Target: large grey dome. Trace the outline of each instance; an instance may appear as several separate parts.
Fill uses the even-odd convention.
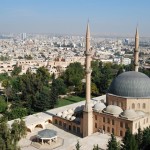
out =
[[[150,78],[144,74],[139,72],[131,71],[127,72],[125,72],[116,77],[112,82],[109,88],[108,93],[109,93],[120,96],[127,97],[141,97],[143,98],[150,97]]]

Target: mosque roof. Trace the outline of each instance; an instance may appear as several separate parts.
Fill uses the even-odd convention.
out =
[[[108,105],[106,108],[106,112],[114,115],[118,115],[124,111],[118,106],[112,105]]]
[[[105,104],[100,102],[97,102],[94,106],[94,110],[97,111],[101,111],[105,108],[106,108]]]
[[[113,94],[118,96],[127,97],[135,97],[149,98],[150,96],[150,78],[144,74],[140,72],[130,71],[129,72],[125,72],[116,77],[112,82],[109,88],[108,93]]]
[[[132,109],[128,109],[124,111],[121,115],[121,116],[126,118],[129,119],[133,119],[138,117],[138,115],[135,110]]]

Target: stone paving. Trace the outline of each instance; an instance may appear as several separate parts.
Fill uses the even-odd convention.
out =
[[[64,139],[64,144],[61,146],[54,149],[57,150],[75,150],[75,144],[76,146],[78,139],[81,146],[80,150],[92,150],[94,145],[96,145],[98,144],[100,148],[105,149],[106,149],[106,146],[110,137],[110,135],[99,133],[95,133],[92,135],[85,138],[82,138],[72,134],[51,124],[45,125],[47,126],[45,127],[49,129],[55,129],[53,130],[57,131],[58,137]],[[32,130],[32,133],[28,133],[27,137],[23,139],[22,138],[19,144],[21,148],[21,150],[39,150],[31,145],[31,141],[30,139],[37,134],[38,131],[43,130],[39,128],[35,128],[33,132]],[[81,101],[83,102],[80,102],[65,106],[53,109],[46,112],[46,114],[50,115],[52,118],[52,115],[65,110],[79,106],[85,104],[85,101]],[[106,99],[106,95],[104,95],[99,97],[93,98],[93,100],[97,100]],[[41,118],[44,117],[44,113],[39,113],[35,115],[39,115]],[[29,122],[33,120],[30,117],[28,120]],[[38,120],[40,119],[38,118],[37,118]],[[49,149],[44,149],[47,150]]]
[[[106,146],[110,137],[110,135],[99,133],[98,132],[93,134],[93,135],[83,138],[79,137],[61,129],[51,124],[50,124],[46,126],[46,128],[53,129],[58,132],[58,137],[64,139],[64,144],[61,146],[57,148],[54,149],[57,150],[75,150],[75,146],[78,140],[81,146],[81,150],[92,150],[93,146],[98,144],[100,148],[105,149],[106,149]],[[35,135],[39,130],[43,130],[39,128],[36,128],[33,133],[29,133],[26,138],[21,140],[19,143],[21,150],[38,150],[38,149],[32,146],[31,147],[31,142],[30,138]],[[48,150],[47,148],[46,150]]]

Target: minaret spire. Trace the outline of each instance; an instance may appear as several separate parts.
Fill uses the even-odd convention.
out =
[[[86,58],[85,62],[86,66],[85,70],[86,74],[86,100],[84,109],[83,114],[83,137],[85,137],[91,135],[93,132],[93,115],[91,101],[91,71],[92,73],[91,66],[91,56],[90,39],[90,32],[89,21],[88,21],[86,33],[86,50],[85,52]]]
[[[135,71],[138,72],[139,64],[139,38],[138,27],[138,25],[136,29],[135,40],[135,44],[134,55],[134,59]]]
[[[86,36],[86,53],[85,51],[86,59],[86,63],[85,61],[86,65],[86,105],[88,105],[89,101],[90,103],[91,97],[91,71],[92,73],[91,66],[91,56],[90,41],[90,32],[89,21],[87,25]],[[88,111],[87,109],[86,111]]]

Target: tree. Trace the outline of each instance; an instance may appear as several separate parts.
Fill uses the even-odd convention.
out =
[[[13,142],[17,144],[17,142],[22,138],[20,137],[25,137],[27,132],[26,131],[26,127],[25,122],[21,119],[20,121],[16,120],[15,120],[11,126],[12,127],[11,130],[11,134]]]
[[[6,146],[4,141],[0,136],[0,149],[2,150],[6,150]]]
[[[27,114],[27,109],[25,108],[17,107],[19,108],[14,108],[9,112],[5,115],[7,115],[9,120],[11,120],[24,117],[27,116],[28,112]]]
[[[7,102],[8,104],[8,98],[11,94],[11,85],[9,80],[8,79],[4,79],[6,80],[3,80],[2,85],[5,89],[4,90],[4,95],[6,96]]]
[[[131,64],[124,66],[124,69],[127,71],[134,71],[134,62],[132,60]]]
[[[18,76],[19,74],[20,72],[21,74],[22,68],[21,66],[15,66],[11,73],[11,76]]]
[[[112,74],[111,64],[109,63],[105,64],[104,64],[103,68],[101,70],[102,76],[100,80],[100,92],[102,93],[106,93],[111,82],[113,78],[113,74],[112,76],[113,72]]]
[[[78,140],[76,146],[75,144],[76,150],[80,150],[81,145],[80,144]]]
[[[50,108],[55,108],[53,107],[57,104],[58,100],[58,90],[54,87],[52,85],[50,94],[51,104],[50,102],[51,106]]]
[[[41,68],[38,68],[36,72],[37,72],[36,76],[37,74],[37,78],[40,78],[38,79],[42,81],[44,85],[48,85],[50,80],[50,73],[49,73],[47,68],[43,67],[39,67]]]
[[[119,69],[119,67],[110,63],[102,64],[102,62],[94,61],[96,62],[92,62],[92,81],[96,86],[98,90],[99,88],[99,93],[106,93],[110,84],[112,80],[115,76],[117,72],[118,71],[116,71],[118,67]]]
[[[66,86],[64,83],[63,79],[59,78],[55,79],[52,81],[52,88],[56,89],[58,94],[59,95],[66,94],[67,91]]]
[[[138,146],[136,140],[135,141],[135,136],[133,135],[132,134],[129,128],[126,130],[126,131],[125,135],[122,141],[123,142],[121,150],[138,150]]]
[[[26,128],[25,123],[22,119],[21,121],[14,121],[11,128],[12,129],[8,128],[7,123],[6,121],[2,121],[0,124],[0,149],[3,150],[20,150],[20,148],[18,146],[18,141],[22,138],[20,137],[24,137],[26,134]]]
[[[99,92],[97,87],[95,83],[91,83],[91,91],[92,95],[97,95]]]
[[[100,150],[100,147],[97,145],[99,144],[95,145],[94,144],[93,150]]]
[[[91,77],[92,75],[91,79],[93,84],[94,83],[96,85],[97,89],[99,89],[101,85],[100,86],[101,82],[102,74],[100,69],[102,69],[100,67],[101,65],[102,64],[97,61],[92,61],[91,65],[92,67],[92,72]]]
[[[5,100],[3,96],[0,96],[0,113],[4,113],[6,111],[7,107],[7,102],[6,104]]]
[[[1,73],[0,76],[0,81],[2,81],[6,79],[7,79],[11,78],[9,77],[7,72],[3,73]]]
[[[138,146],[138,150],[142,150],[142,146],[143,138],[143,133],[140,127],[138,130],[138,132],[135,136],[135,138],[137,142]]]
[[[19,126],[20,128],[20,138],[23,137],[23,138],[26,137],[27,133],[27,131],[25,121],[24,122],[22,118],[21,118]]]
[[[83,80],[84,75],[84,71],[82,66],[81,63],[77,62],[73,63],[71,63],[67,68],[63,75],[63,78],[67,86],[78,86],[81,82],[82,78]]]
[[[121,66],[118,71],[117,74],[117,76],[122,73],[124,72],[124,70],[122,66]]]
[[[119,150],[120,148],[119,144],[116,139],[116,138],[112,133],[111,135],[111,139],[108,141],[107,150]]]
[[[143,137],[142,140],[143,138],[142,143],[142,147],[143,149],[148,146],[150,145],[150,127],[146,127],[148,128],[144,129],[143,133]]]
[[[34,111],[38,112],[42,111],[46,111],[46,110],[51,108],[51,96],[50,89],[46,87],[43,87],[41,91],[36,93],[36,96],[35,101],[32,108],[34,109]]]

